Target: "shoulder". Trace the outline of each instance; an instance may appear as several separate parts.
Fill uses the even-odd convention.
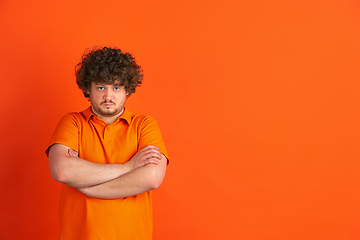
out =
[[[66,114],[59,120],[58,127],[62,125],[68,126],[72,125],[73,126],[77,126],[82,125],[82,123],[86,121],[86,118],[83,112],[70,112]]]
[[[123,117],[128,123],[130,127],[141,131],[148,129],[151,130],[156,130],[158,129],[158,125],[156,120],[152,117],[148,115],[138,114],[133,113],[127,109],[125,109],[125,113]]]
[[[85,110],[80,112],[70,112],[66,114],[62,117],[62,119],[73,120],[79,120],[77,121],[85,120],[89,117],[90,117],[88,113],[87,114],[88,109]]]
[[[65,114],[61,119],[60,121],[62,122],[65,121],[67,122],[76,121],[80,120],[82,117],[81,113],[77,112],[72,112]]]
[[[152,117],[147,115],[137,114],[133,114],[131,122],[139,126],[146,126],[150,124],[157,124],[156,120]]]

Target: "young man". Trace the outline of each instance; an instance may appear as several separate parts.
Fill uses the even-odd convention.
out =
[[[96,49],[84,55],[81,62],[76,66],[76,80],[79,87],[90,101],[91,106],[82,112],[75,112],[65,115],[58,124],[47,150],[51,175],[57,181],[63,183],[60,198],[60,234],[59,239],[76,240],[97,240],[104,239],[108,240],[123,239],[152,239],[152,213],[151,190],[156,189],[162,182],[165,174],[168,158],[158,125],[152,117],[131,113],[124,105],[126,100],[142,82],[143,77],[141,68],[129,53],[122,53],[119,48],[104,48]]]

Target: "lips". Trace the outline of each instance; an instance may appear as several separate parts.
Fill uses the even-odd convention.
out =
[[[101,105],[104,107],[109,108],[115,105],[112,103],[102,103]]]

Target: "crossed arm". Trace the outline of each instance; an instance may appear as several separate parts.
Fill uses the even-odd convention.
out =
[[[65,184],[76,188],[81,192],[90,197],[105,199],[110,199],[121,198],[135,195],[155,189],[160,186],[165,175],[167,160],[165,156],[159,152],[157,147],[149,145],[139,151],[127,162],[123,164],[104,164],[94,163],[77,157],[76,153],[65,145],[59,144],[54,144],[49,150],[49,164],[51,174],[55,180]]]

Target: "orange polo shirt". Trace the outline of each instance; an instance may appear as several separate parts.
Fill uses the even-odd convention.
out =
[[[90,107],[84,111],[77,113],[70,113],[64,116],[59,123],[54,133],[49,146],[58,143],[65,145],[78,152],[79,157],[93,162],[106,164],[125,163],[139,150],[148,145],[153,145],[159,147],[159,151],[168,157],[159,127],[154,119],[148,116],[134,114],[125,108],[124,112],[115,122],[108,125],[102,120],[93,114]],[[60,197],[60,231],[59,240],[112,240],[119,239],[144,240],[152,239],[152,207],[151,192],[147,192],[134,196],[111,200],[106,200],[87,197],[76,189],[63,184]]]

